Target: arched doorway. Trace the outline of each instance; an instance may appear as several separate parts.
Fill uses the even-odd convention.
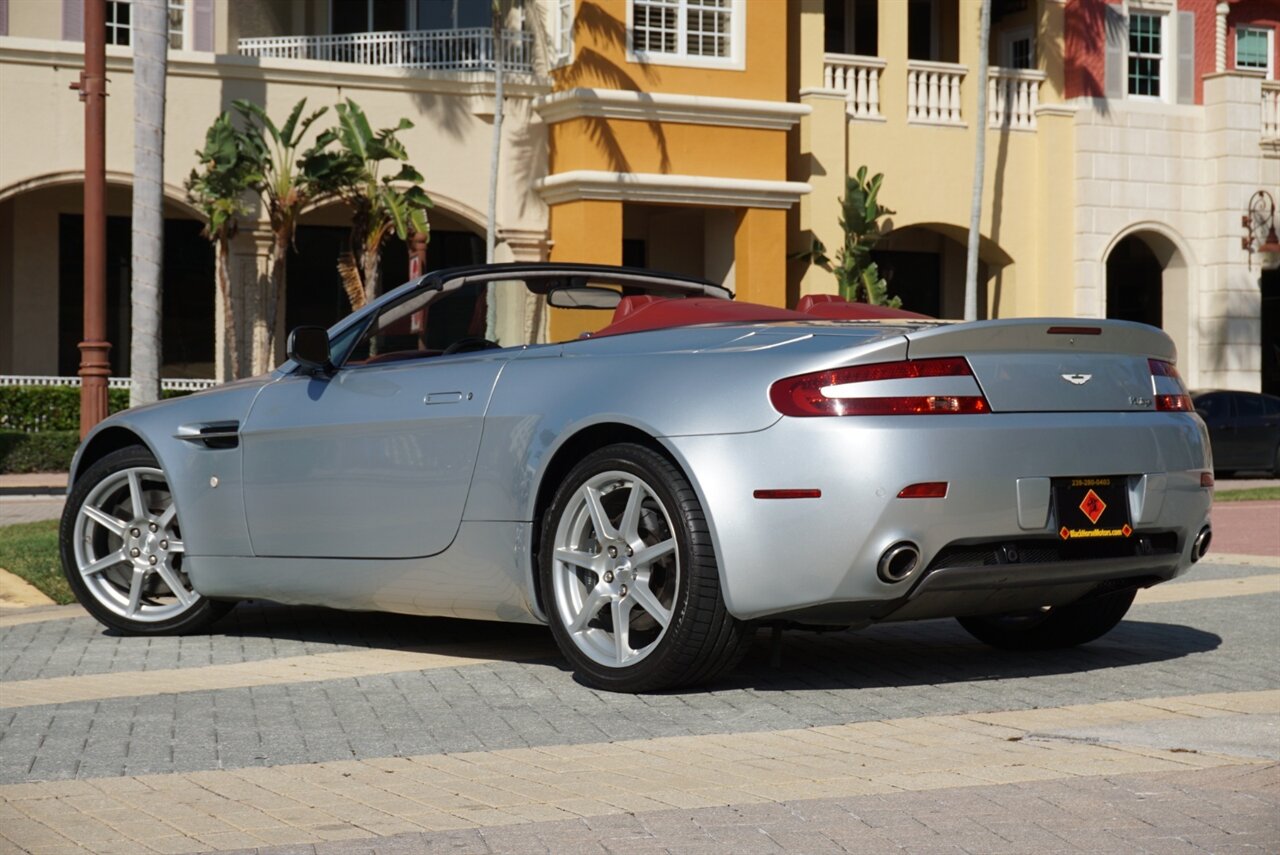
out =
[[[26,182],[0,193],[0,358],[0,374],[76,376],[80,360],[78,344],[83,337],[83,183],[80,175],[67,173]],[[164,232],[161,375],[166,379],[213,377],[214,347],[214,252],[211,243],[200,235],[202,224],[169,187],[163,204]],[[131,189],[129,175],[110,175],[107,188],[107,338],[112,346],[108,356],[113,376],[127,376],[130,370],[131,318]]]
[[[305,213],[297,230],[287,269],[285,316],[285,331],[300,325],[329,326],[349,314],[351,307],[337,270],[337,257],[350,249],[350,216],[344,204],[337,203]],[[427,271],[484,262],[485,255],[484,238],[465,220],[437,207],[429,212],[431,235],[427,250]],[[383,245],[380,270],[382,292],[389,290],[408,280],[408,249],[405,242],[392,235]]]
[[[1280,395],[1280,270],[1267,270],[1262,272],[1259,284],[1260,289],[1261,343],[1261,379],[1262,391],[1268,394]]]
[[[895,228],[879,241],[872,253],[880,274],[888,283],[888,294],[901,298],[903,308],[935,317],[959,319],[964,317],[967,246],[967,230],[962,227],[939,223],[928,223]],[[999,314],[989,307],[1000,305],[1000,292],[1006,270],[1013,260],[988,238],[980,238],[977,282],[978,319],[984,319]]]
[[[1120,241],[1108,256],[1106,264],[1106,294],[1107,317],[1143,323],[1159,327],[1163,322],[1163,267],[1147,242],[1134,234]]]
[[[1193,357],[1190,345],[1188,266],[1186,256],[1171,237],[1154,229],[1137,229],[1125,235],[1115,242],[1106,256],[1106,317],[1144,323],[1164,329],[1174,341],[1183,365],[1182,373],[1186,376],[1193,375],[1185,362]]]

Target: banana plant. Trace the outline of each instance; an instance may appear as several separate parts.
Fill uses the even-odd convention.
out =
[[[276,320],[282,316],[286,290],[288,254],[293,245],[299,217],[303,209],[337,195],[336,180],[341,171],[341,159],[336,152],[325,151],[329,142],[318,138],[306,149],[301,149],[308,129],[329,109],[325,106],[304,116],[306,101],[304,97],[296,103],[282,125],[277,126],[260,105],[244,100],[235,100],[232,104],[242,121],[245,154],[252,165],[251,188],[261,196],[273,234],[270,275],[264,282],[263,304],[265,308],[266,343],[262,364],[255,365],[255,372],[270,368],[276,357]]]
[[[795,256],[835,274],[840,295],[847,300],[897,308],[901,307],[901,298],[888,296],[888,283],[880,276],[876,263],[871,260],[871,251],[881,237],[879,218],[896,213],[880,204],[877,198],[885,176],[879,173],[867,179],[868,167],[860,166],[854,177],[846,176],[845,194],[841,200],[841,213],[839,224],[843,233],[843,246],[837,250],[834,262],[828,255],[825,245],[815,237],[811,249]]]
[[[379,289],[379,267],[383,243],[393,233],[403,240],[416,233],[429,237],[428,211],[434,205],[421,186],[424,177],[408,162],[407,150],[396,134],[414,127],[408,119],[402,118],[395,127],[373,130],[365,114],[355,101],[348,99],[335,107],[339,124],[320,135],[318,143],[322,148],[332,142],[338,143],[331,171],[337,193],[352,210],[350,250],[339,257],[338,268],[353,311],[377,297]]]
[[[229,243],[238,231],[240,217],[248,212],[246,197],[255,176],[254,164],[245,152],[246,144],[243,134],[236,129],[228,112],[217,117],[206,133],[204,147],[196,152],[200,165],[190,173],[185,183],[188,199],[201,213],[206,223],[202,233],[217,247],[217,281],[226,315],[225,325],[230,362],[231,380],[241,377],[240,353],[236,335],[235,304],[231,298],[229,275]]]

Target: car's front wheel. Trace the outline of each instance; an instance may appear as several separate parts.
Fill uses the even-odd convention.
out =
[[[978,640],[995,647],[1014,650],[1037,650],[1072,647],[1095,640],[1112,630],[1123,618],[1134,601],[1137,589],[1129,588],[1061,606],[1047,607],[1032,613],[958,618],[961,625]]]
[[[584,458],[563,480],[544,519],[539,564],[544,603],[556,642],[583,681],[607,690],[635,692],[706,682],[736,665],[751,641],[751,627],[728,614],[720,590],[719,572],[705,515],[688,479],[672,462],[649,448],[633,444],[619,444],[600,449]]]
[[[70,586],[84,608],[105,625],[132,634],[154,634],[198,631],[228,611],[230,604],[208,600],[194,590],[184,568],[185,546],[174,500],[165,475],[148,449],[132,446],[111,453],[92,465],[72,487],[60,523],[60,546],[63,569]]]

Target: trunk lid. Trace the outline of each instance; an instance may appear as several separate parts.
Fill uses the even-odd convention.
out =
[[[1136,323],[1087,319],[1011,319],[937,327],[908,334],[908,359],[942,356],[965,356],[993,412],[1155,411],[1155,396],[1172,378],[1153,378],[1149,359],[1173,363],[1177,353],[1172,341],[1162,330]]]

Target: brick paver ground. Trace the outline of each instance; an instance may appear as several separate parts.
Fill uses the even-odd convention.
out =
[[[243,604],[207,636],[148,638],[119,637],[71,609],[42,609],[0,623],[0,852],[189,852],[263,847],[263,852],[568,852],[1077,851],[1276,851],[1280,705],[1279,560],[1198,565],[1187,578],[1156,589],[1105,639],[1072,651],[1004,654],[977,644],[951,620],[882,626],[858,632],[784,634],[777,667],[765,632],[739,671],[706,690],[637,696],[600,693],[576,683],[539,628]]]
[[[404,855],[445,851],[454,855],[526,855],[530,853],[645,853],[724,853],[854,853],[901,852],[964,855],[968,853],[1273,853],[1280,836],[1280,764],[1187,772],[1078,778],[1021,784],[790,801],[537,822],[518,825],[394,835],[371,841],[348,841],[243,850],[233,855]]]

